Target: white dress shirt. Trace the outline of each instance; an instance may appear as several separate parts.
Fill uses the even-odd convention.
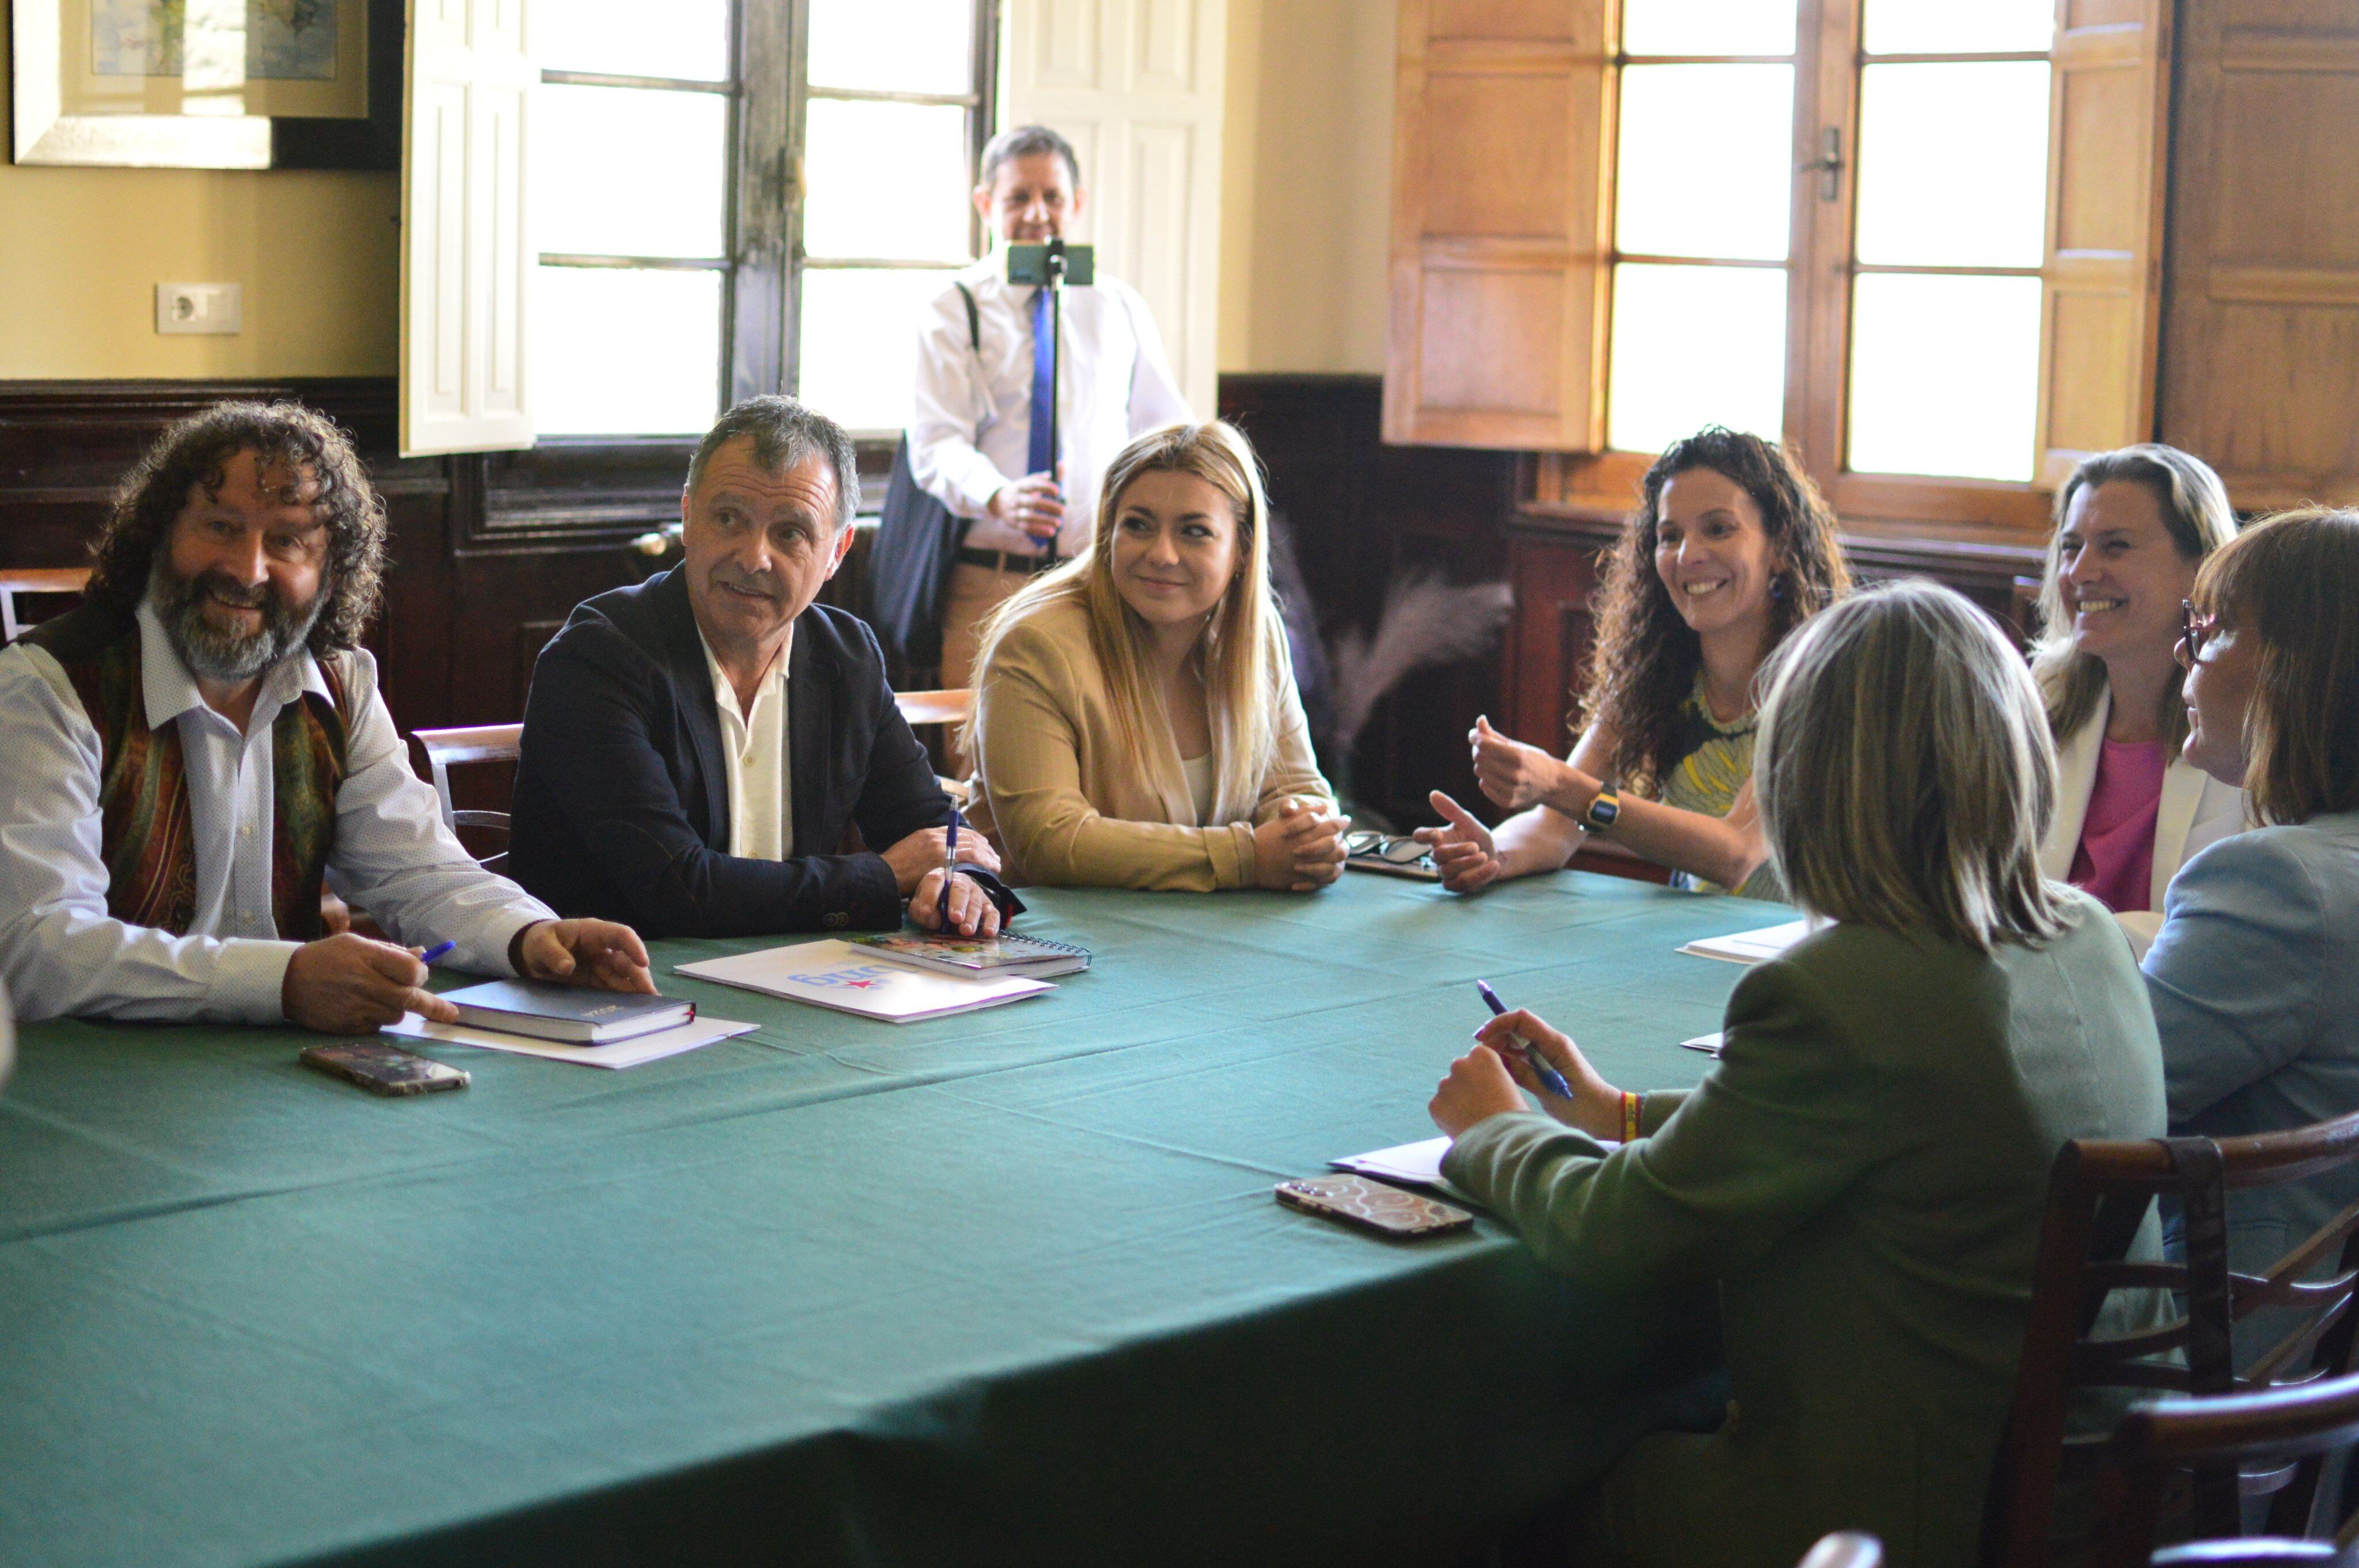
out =
[[[995,251],[958,275],[975,296],[981,351],[971,349],[967,316],[956,287],[946,287],[928,309],[920,333],[909,455],[913,478],[956,515],[974,520],[963,542],[968,547],[1033,554],[1039,545],[1018,527],[987,516],[991,495],[1027,472],[1034,354],[1031,313],[1036,287],[1005,282],[1005,253]],[[1093,285],[1063,291],[1058,433],[1065,470],[1065,520],[1056,543],[1059,556],[1079,555],[1093,537],[1100,482],[1108,462],[1138,433],[1192,417],[1172,374],[1156,323],[1136,290],[1101,271]]]
[[[758,688],[750,716],[744,711],[733,684],[700,629],[699,634],[712,685],[721,725],[730,817],[730,855],[775,861],[785,860],[793,841],[791,802],[787,784],[787,677],[793,641],[790,622],[787,637]]]
[[[151,730],[179,725],[196,866],[196,914],[188,935],[119,922],[107,912],[109,873],[102,858],[101,740],[64,670],[47,651],[17,642],[0,653],[0,966],[20,1017],[29,1021],[72,1014],[163,1021],[280,1022],[284,971],[299,944],[277,939],[272,906],[273,721],[285,705],[329,688],[308,652],[268,671],[245,731],[207,706],[150,606],[138,609],[145,709]],[[508,946],[517,930],[554,914],[513,883],[480,868],[442,822],[435,792],[415,775],[378,691],[372,655],[359,649],[340,655],[348,711],[348,772],[338,791],[328,881],[405,946],[455,941],[454,968],[509,975]]]

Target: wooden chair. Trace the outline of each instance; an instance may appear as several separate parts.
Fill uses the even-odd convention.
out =
[[[507,724],[479,727],[414,730],[412,735],[425,752],[444,823],[455,832],[462,827],[497,832],[504,846],[510,825],[509,812],[453,808],[448,769],[456,764],[515,762],[519,756],[521,724]],[[487,869],[496,870],[506,855],[504,848],[481,860]]]
[[[1857,1531],[1838,1531],[1821,1538],[1802,1559],[1799,1568],[1881,1568],[1883,1558],[1881,1542],[1875,1536]]]
[[[947,730],[964,724],[973,713],[974,696],[973,688],[951,688],[947,689],[896,692],[896,702],[906,720],[913,727],[943,726]],[[970,787],[965,780],[954,780],[938,775],[938,782],[962,810],[969,804]],[[938,767],[948,753],[947,745],[931,748]]]
[[[897,692],[895,700],[904,718],[913,728],[929,725],[963,725],[973,714],[974,694],[972,688],[952,688],[939,690]]]
[[[2220,1396],[2350,1373],[2359,1315],[2352,1311],[2359,1267],[2359,1205],[2352,1206],[2257,1276],[2232,1273],[2227,1262],[2226,1193],[2304,1180],[2359,1159],[2359,1112],[2305,1129],[2217,1141],[2196,1137],[2066,1143],[2052,1167],[2032,1306],[2010,1414],[1993,1476],[1983,1556],[1987,1568],[2037,1568],[2047,1562],[2059,1486],[2091,1478],[2103,1437],[2067,1437],[2068,1411],[2077,1392],[2106,1389]],[[2216,1535],[2234,1536],[2239,1495],[2272,1492],[2299,1476],[2214,1469],[2194,1476],[2192,1509],[2199,1526]],[[2160,1290],[2181,1297],[2182,1310],[2160,1327],[2128,1336],[2099,1336],[2099,1314],[2115,1290]],[[2124,1257],[2150,1205],[2162,1196],[2176,1198],[2185,1217],[2186,1250],[2179,1262],[2129,1263]],[[2271,1307],[2290,1309],[2290,1328],[2241,1374],[2235,1368],[2234,1325]],[[2305,1278],[2328,1258],[2337,1261],[2334,1276],[2315,1282]]]
[[[0,644],[11,643],[38,620],[25,618],[18,598],[44,596],[80,596],[86,589],[91,573],[89,568],[0,569]]]
[[[2105,1447],[2098,1517],[2087,1568],[2230,1568],[2234,1565],[2330,1563],[2347,1568],[2359,1560],[2359,1517],[2346,1519],[2339,1464],[2359,1442],[2359,1376],[2222,1397],[2154,1401],[2127,1413]],[[2229,1534],[2154,1551],[2185,1474],[2290,1474],[2294,1480],[2276,1492],[2262,1536],[2245,1538],[2231,1519]]]

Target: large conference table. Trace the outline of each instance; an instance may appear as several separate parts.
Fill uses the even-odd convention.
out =
[[[383,1100],[298,1065],[295,1031],[54,1022],[22,1030],[18,1077],[0,1098],[0,1562],[49,1567],[310,1563],[1444,1563],[1585,1476],[1699,1397],[1663,1360],[1669,1303],[1603,1299],[1543,1269],[1492,1219],[1466,1236],[1393,1244],[1280,1207],[1270,1188],[1342,1156],[1432,1135],[1425,1102],[1484,1013],[1474,977],[1561,1024],[1625,1087],[1690,1085],[1706,1063],[1676,1043],[1716,1027],[1737,968],[1674,952],[1682,942],[1789,919],[1780,907],[1570,872],[1456,899],[1430,886],[1356,873],[1319,897],[1029,890],[1026,929],[1093,948],[1097,965],[1045,997],[948,1020],[896,1027],[683,979],[669,966],[771,942],[658,943],[658,985],[757,1033],[625,1072],[439,1046],[474,1075],[465,1092]]]

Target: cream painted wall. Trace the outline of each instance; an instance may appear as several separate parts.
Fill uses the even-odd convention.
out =
[[[0,379],[210,378],[394,373],[398,344],[398,176],[390,172],[244,172],[24,167],[0,162]],[[230,336],[161,336],[154,329],[154,286],[160,282],[235,282],[243,285],[244,330]],[[7,11],[0,5],[0,38],[6,37]]]
[[[1382,373],[1386,331],[1396,0],[1230,0],[1226,106],[1224,122],[1220,364],[1224,372]]]

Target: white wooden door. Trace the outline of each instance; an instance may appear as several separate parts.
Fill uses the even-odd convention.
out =
[[[1227,0],[1007,0],[999,118],[1002,127],[1036,123],[1049,125],[1073,142],[1090,201],[1076,238],[1096,244],[1099,265],[1137,287],[1157,319],[1182,389],[1200,418],[1214,413],[1217,341],[1221,151]]]
[[[527,245],[524,149],[537,71],[526,50],[525,0],[411,0],[408,30],[402,209],[400,448],[404,455],[530,447],[535,439],[526,375],[527,296],[534,267]]]

